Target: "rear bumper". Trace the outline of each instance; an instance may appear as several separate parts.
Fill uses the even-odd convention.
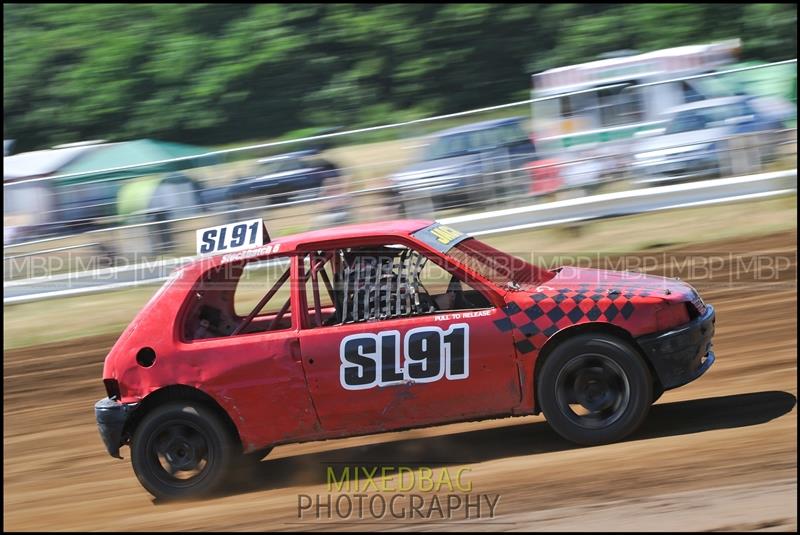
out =
[[[715,356],[712,350],[712,339],[715,329],[715,311],[712,305],[707,305],[705,312],[687,324],[672,330],[643,336],[636,339],[653,366],[664,390],[668,390],[682,386],[698,378],[708,370],[715,360]]]
[[[123,443],[123,432],[130,415],[138,405],[138,403],[124,404],[109,398],[105,398],[95,403],[95,415],[100,435],[108,452],[112,457],[121,458],[119,451]]]

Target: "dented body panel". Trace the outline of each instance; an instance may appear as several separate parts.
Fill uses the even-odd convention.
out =
[[[535,413],[536,360],[554,336],[567,336],[589,323],[622,330],[632,339],[671,331],[708,312],[694,289],[686,283],[657,277],[569,267],[546,271],[526,263],[526,282],[504,287],[448,251],[469,237],[430,221],[416,220],[349,226],[284,237],[248,250],[202,258],[176,271],[124,331],[104,361],[103,379],[119,385],[113,401],[131,408],[132,415],[156,391],[179,384],[210,395],[235,426],[245,453],[278,444],[364,434],[499,416]],[[324,325],[310,323],[314,308],[306,289],[301,258],[309,252],[382,243],[404,244],[419,250],[427,259],[460,278],[468,278],[489,305],[476,309],[436,311],[427,314]],[[255,319],[255,323],[284,322],[285,328],[263,332],[238,333],[200,338],[190,336],[185,326],[202,303],[209,303],[239,321],[225,287],[217,295],[208,281],[226,269],[237,278],[243,262],[286,259],[291,292],[284,316]],[[102,431],[104,440],[124,444],[130,439],[130,428]],[[702,337],[692,330],[692,341],[710,344],[709,323],[713,324],[713,311],[704,321]],[[334,310],[317,306],[317,319],[333,316]],[[139,357],[144,349],[152,350],[155,359],[151,363]],[[692,371],[696,373],[700,356],[692,355]],[[658,360],[658,350],[645,357]]]

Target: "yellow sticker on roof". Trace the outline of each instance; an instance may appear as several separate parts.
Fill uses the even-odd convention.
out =
[[[435,222],[434,224],[424,228],[411,235],[437,250],[441,252],[446,252],[458,243],[470,236],[450,227],[436,223]]]

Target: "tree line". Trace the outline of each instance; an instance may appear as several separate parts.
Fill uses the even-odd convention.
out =
[[[88,139],[120,140],[147,137],[201,144],[216,144],[283,136],[303,128],[332,126],[359,127],[497,104],[529,96],[531,73],[553,67],[588,61],[605,52],[624,49],[644,51],[738,37],[743,41],[742,59],[777,60],[796,57],[796,4],[71,4],[4,4],[4,137],[17,139],[17,151]]]

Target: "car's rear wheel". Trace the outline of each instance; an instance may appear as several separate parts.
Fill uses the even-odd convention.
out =
[[[621,440],[639,427],[648,413],[653,397],[653,383],[649,369],[636,349],[628,342],[610,335],[588,333],[561,342],[543,363],[537,383],[539,404],[548,422],[555,431],[568,440],[583,445],[603,444]]]
[[[145,416],[134,432],[131,447],[132,464],[137,477],[146,490],[156,497],[162,499],[179,499],[205,495],[220,487],[227,474],[237,450],[234,440],[226,426],[216,414],[201,404],[189,402],[177,402],[160,407]]]

